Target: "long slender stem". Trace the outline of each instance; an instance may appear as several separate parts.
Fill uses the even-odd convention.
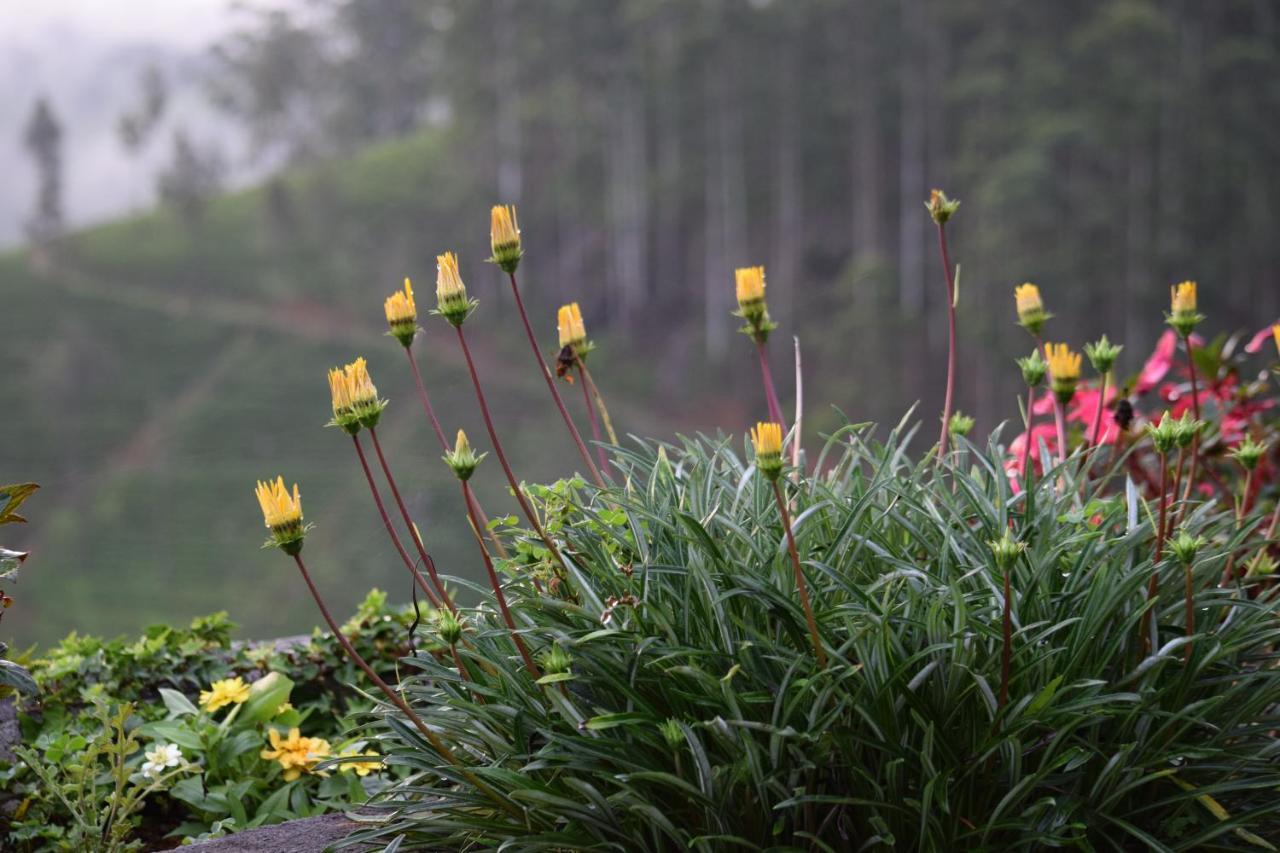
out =
[[[471,523],[476,540],[482,555],[489,581],[501,614],[513,641],[520,653],[528,670],[535,680],[541,677],[540,672],[521,637],[518,633],[501,584],[496,573],[491,559],[481,537],[477,519],[468,504]]]
[[[410,571],[419,587],[434,607],[439,607],[440,603],[431,589],[402,545],[397,535],[381,498],[369,466],[358,434],[353,434],[352,439],[374,501],[391,541],[406,567]]]
[[[817,661],[820,668],[826,668],[827,658],[821,643],[796,546],[789,513],[778,482],[772,481],[773,489],[785,531],[799,596],[805,613],[808,628],[814,648]]]
[[[448,440],[435,413],[419,370],[415,355],[410,347],[404,347],[419,394],[422,405],[430,423],[444,451],[448,451]]]
[[[1054,412],[1059,454],[1058,452],[1059,465],[1065,464],[1066,458],[1066,448],[1067,444],[1064,413],[1062,404],[1055,397],[1055,407]]]
[[[756,339],[756,347],[762,376],[762,380],[770,420],[783,426],[785,434],[786,429],[785,422],[777,395],[770,365],[768,360],[765,341]]]
[[[394,689],[383,680],[354,648],[334,620],[312,579],[300,555],[295,553],[294,560],[324,619],[330,630],[351,659],[386,697],[396,707],[408,718],[442,758],[459,769],[459,773],[471,784],[498,803],[501,808],[518,817],[519,812],[470,771],[464,767],[450,748],[421,719]]]
[[[1106,395],[1108,384],[1108,373],[1103,373],[1100,380],[1099,397],[1091,432],[1092,438],[1087,441],[1087,450],[1082,459],[1080,472],[1083,476],[1088,473],[1095,451],[1102,446],[1102,415],[1106,402]]]
[[[1025,482],[1024,490],[1030,499],[1033,472],[1030,462],[1030,452],[1034,434],[1032,429],[1034,418],[1035,386],[1028,386],[1027,416],[1026,427],[1026,439],[1024,443],[1022,458],[1022,466]]]
[[[1154,549],[1153,564],[1147,591],[1147,602],[1153,601],[1158,595],[1158,578],[1159,564],[1163,555],[1164,537],[1163,531],[1166,525],[1168,477],[1166,454],[1160,453],[1160,512]],[[1141,644],[1144,655],[1150,648],[1150,620],[1155,617],[1148,613],[1142,620],[1140,630]]]
[[[599,423],[593,403],[591,399],[590,392],[583,367],[579,358],[578,363],[580,382],[583,398],[594,440],[601,470],[607,470],[608,462],[603,446],[603,441]]]
[[[436,573],[433,560],[428,556],[418,528],[412,521],[400,493],[384,454],[375,428],[369,429],[376,455],[402,519],[416,548],[422,563],[426,568],[440,598],[450,611],[456,613],[456,608]]]
[[[1248,505],[1253,479],[1253,469],[1247,469],[1243,493],[1236,510],[1235,528],[1238,532],[1243,524],[1244,518],[1249,509]],[[1233,549],[1228,556],[1219,586],[1223,588],[1227,587],[1234,578],[1234,565],[1237,552]]]
[[[1006,566],[1004,570],[1004,599],[1002,629],[1003,648],[1002,653],[1002,676],[998,707],[1002,708],[1007,704],[1011,671],[1011,648],[1012,644],[1011,635],[1012,631],[1011,610],[1011,585],[1009,568]]]
[[[544,544],[563,569],[567,570],[563,557],[544,529],[526,498],[522,488],[510,466],[495,429],[471,353],[461,326],[455,326],[456,331],[472,381],[485,425],[496,455],[518,502],[526,518]],[[468,505],[469,513],[472,508]]]
[[[1186,451],[1180,447],[1169,501],[1177,501],[1183,479],[1186,459]],[[1162,537],[1166,538],[1170,535],[1173,528],[1177,523],[1178,508],[1170,516],[1168,526],[1161,531]],[[1179,509],[1183,504],[1179,503]]]
[[[1187,356],[1189,373],[1193,415],[1197,421],[1201,421],[1201,411],[1198,392],[1197,372],[1193,354],[1193,345],[1188,334],[1184,339],[1184,345]],[[1190,450],[1189,472],[1182,496],[1182,500],[1184,507],[1192,495],[1197,472],[1198,454],[1200,434],[1198,430],[1193,437]]]
[[[448,453],[449,447],[447,438],[435,414],[418,367],[416,360],[411,348],[404,347],[419,394],[424,411],[438,439],[443,453]],[[506,560],[508,556],[499,536],[494,531],[489,531],[489,537],[500,557]],[[475,511],[484,524],[484,529],[488,529],[489,520],[473,494],[469,498]]]
[[[949,338],[947,379],[939,445],[939,463],[946,454],[953,403],[956,362],[956,311],[953,274],[947,245],[945,225],[941,221],[937,225],[939,245],[946,280],[947,294]]]
[[[525,309],[514,272],[510,272],[509,279],[516,303],[535,361],[541,373],[571,436],[584,460],[592,477],[601,489],[605,489],[605,483],[589,452],[560,395],[553,378],[543,359]]]
[[[579,365],[583,378],[590,390],[599,412],[611,444],[618,445],[618,438],[613,426],[610,415],[599,389],[585,363],[580,360]]]

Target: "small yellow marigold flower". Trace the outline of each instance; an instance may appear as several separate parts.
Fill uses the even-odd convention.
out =
[[[577,301],[560,307],[558,313],[558,325],[559,343],[561,348],[570,347],[576,351],[586,340],[586,332],[579,305]]]
[[[1048,358],[1051,386],[1059,401],[1065,405],[1073,397],[1081,372],[1082,358],[1079,353],[1072,352],[1065,343],[1047,345]]]
[[[284,771],[283,777],[286,782],[295,780],[304,772],[309,772],[320,761],[330,756],[331,750],[329,743],[325,739],[300,736],[300,728],[292,727],[284,738],[276,729],[269,730],[268,735],[271,748],[261,750],[260,757],[264,760],[273,760],[278,762]]]
[[[1171,298],[1171,311],[1166,317],[1166,322],[1182,336],[1187,337],[1194,328],[1205,317],[1197,311],[1197,284],[1193,281],[1184,281],[1170,288]]]
[[[294,485],[292,495],[287,491],[282,476],[271,482],[258,481],[255,492],[264,516],[265,524],[271,532],[271,539],[267,544],[279,547],[292,556],[300,552],[305,531],[298,484]]]
[[[460,481],[465,481],[469,479],[480,462],[488,454],[484,453],[477,455],[473,450],[463,430],[458,429],[454,450],[447,452],[443,458]]]
[[[781,453],[782,449],[782,428],[780,424],[769,422],[759,422],[751,432],[751,438],[756,456],[756,464],[762,474],[771,480],[776,480],[781,473],[782,465]]]
[[[1278,354],[1280,354],[1280,323],[1272,325],[1272,331]]]
[[[1038,335],[1047,319],[1051,316],[1045,310],[1038,287],[1031,283],[1025,283],[1015,288],[1015,297],[1016,307],[1019,323],[1031,334]]]
[[[767,339],[768,335],[776,326],[769,317],[765,295],[766,284],[764,266],[740,268],[735,270],[735,285],[738,309],[735,315],[744,319],[745,323],[741,331],[760,343]]]
[[[250,688],[240,676],[227,679],[213,681],[209,690],[201,691],[199,695],[199,701],[202,708],[211,713],[216,711],[228,705],[244,703],[249,697]]]
[[[514,273],[522,256],[520,232],[517,221],[515,207],[511,205],[495,205],[491,211],[491,240],[492,256],[490,260],[495,263],[505,272]]]
[[[384,303],[385,312],[390,334],[406,347],[410,346],[417,331],[417,316],[411,280],[406,276],[403,291],[397,291],[387,298]]]
[[[437,308],[435,312],[443,317],[454,326],[461,326],[473,309],[476,303],[468,297],[465,286],[461,278],[456,255],[450,251],[437,256]]]
[[[358,776],[363,778],[373,772],[380,770],[383,766],[381,758],[377,753],[369,750],[360,753],[350,750],[340,753],[339,758],[344,759],[339,766],[340,772],[355,772]]]

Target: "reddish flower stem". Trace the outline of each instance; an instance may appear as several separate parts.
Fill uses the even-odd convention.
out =
[[[477,789],[492,799],[507,812],[519,817],[519,812],[460,762],[457,757],[435,732],[431,730],[400,696],[381,678],[355,649],[334,620],[312,579],[300,555],[294,554],[295,562],[328,627],[349,657],[396,708],[408,718],[437,753],[450,764],[458,768],[458,773]]]
[[[485,425],[496,455],[518,502],[526,518],[544,544],[563,569],[567,572],[567,567],[559,550],[551,540],[538,520],[508,462],[495,428],[470,350],[461,326],[454,326],[458,337],[475,391]],[[469,502],[467,511],[471,512],[471,507]]]
[[[444,451],[448,451],[449,447],[447,438],[436,415],[432,406],[415,357],[410,347],[404,347],[419,394],[420,400],[430,423]]]
[[[946,454],[953,403],[956,362],[956,310],[954,290],[954,281],[946,237],[945,224],[938,221],[937,226],[939,245],[945,276],[947,292],[949,341],[947,369],[947,378],[939,446],[938,460],[941,461]]]
[[[536,680],[542,676],[540,672],[521,637],[517,632],[515,623],[510,611],[502,586],[498,578],[491,559],[481,537],[478,520],[468,504],[468,510],[473,532],[482,555],[488,578],[501,614],[511,637],[532,677]]]
[[[1201,411],[1198,394],[1198,387],[1197,372],[1193,355],[1193,346],[1189,335],[1184,338],[1184,344],[1187,355],[1189,373],[1193,415],[1197,421],[1201,420]],[[1182,496],[1184,508],[1191,496],[1196,478],[1200,434],[1198,430],[1193,437],[1190,452],[1189,472]]]
[[[436,596],[415,565],[413,560],[403,547],[386,511],[370,469],[358,433],[351,436],[377,509],[393,545],[407,568],[413,576],[415,581],[434,607],[441,606]]]
[[[778,482],[774,480],[772,484],[786,536],[799,596],[803,607],[817,662],[820,668],[825,668],[827,664],[827,657],[820,640],[813,612],[792,529],[789,513]]]
[[[1032,470],[1030,462],[1030,452],[1034,434],[1032,428],[1034,420],[1035,386],[1028,386],[1028,398],[1026,434],[1022,456],[1022,465],[1025,482],[1024,490],[1029,496],[1032,484]]]
[[[1054,410],[1056,431],[1059,448],[1058,456],[1060,465],[1064,464],[1066,459],[1066,447],[1067,445],[1064,412],[1064,406],[1057,400],[1055,395],[1055,406]],[[1064,479],[1060,478],[1060,486]]]
[[[512,290],[534,358],[570,434],[586,464],[592,477],[602,490],[606,487],[600,472],[593,460],[557,389],[553,378],[543,359],[525,309],[514,272],[510,272],[509,277]]]
[[[756,346],[769,415],[772,422],[782,425],[784,433],[787,431],[780,404],[778,399],[770,365],[768,360],[765,341],[756,339]]]
[[[451,612],[456,613],[456,608],[436,573],[433,560],[428,556],[419,531],[412,521],[397,486],[380,444],[376,429],[371,427],[369,430],[376,455],[402,519],[416,548],[423,565],[425,566],[442,602],[448,607]]]
[[[447,454],[450,450],[447,438],[434,412],[417,364],[415,357],[410,347],[404,347],[417,387],[423,408],[440,443],[443,452]],[[464,495],[484,524],[484,529],[488,530],[488,518],[472,493],[464,489]],[[506,559],[508,555],[500,538],[493,531],[489,531],[489,537],[500,557]]]
[[[607,470],[608,460],[602,445],[603,441],[599,424],[594,405],[591,399],[590,392],[583,369],[579,359],[578,363],[580,382],[584,402],[592,432],[593,439],[596,445],[596,450],[601,471]]]
[[[1147,598],[1148,603],[1158,596],[1158,574],[1159,566],[1163,553],[1164,539],[1163,532],[1166,524],[1168,479],[1167,458],[1165,454],[1160,454],[1160,512],[1157,531],[1152,570],[1148,585]],[[1144,654],[1150,649],[1149,622],[1151,614],[1147,613],[1141,623],[1140,631],[1141,643]]]

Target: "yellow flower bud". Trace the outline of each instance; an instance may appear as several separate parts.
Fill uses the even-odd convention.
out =
[[[1073,397],[1081,372],[1082,358],[1079,353],[1072,352],[1065,343],[1046,345],[1052,390],[1064,405]]]
[[[491,246],[493,254],[491,260],[507,273],[514,273],[522,256],[521,240],[514,205],[497,205],[491,209]]]
[[[1280,354],[1280,323],[1272,325],[1272,331],[1278,354]]]
[[[1050,315],[1045,312],[1044,307],[1038,287],[1031,283],[1025,283],[1015,288],[1015,297],[1016,307],[1019,323],[1033,335],[1038,335]]]
[[[270,530],[272,539],[267,543],[278,547],[294,556],[301,550],[303,537],[305,532],[298,484],[294,485],[292,495],[287,491],[282,476],[273,482],[258,481],[255,492],[263,514],[266,527]]]
[[[450,251],[437,256],[437,296],[438,306],[435,313],[439,314],[455,326],[460,326],[466,319],[474,308],[475,302],[468,298],[465,286],[461,278],[456,255]]]
[[[756,463],[759,470],[770,480],[776,480],[781,473],[782,465],[781,455],[782,449],[782,428],[780,424],[769,422],[759,422],[756,427],[751,430],[751,439],[756,455]]]
[[[558,325],[559,343],[561,348],[570,347],[576,349],[586,341],[585,327],[578,303],[574,302],[560,307],[558,313]]]
[[[416,323],[417,319],[416,307],[410,278],[405,277],[403,291],[398,291],[386,298],[384,305],[386,318],[391,335],[395,337],[406,347],[410,345],[417,331]]]
[[[1182,336],[1187,337],[1194,328],[1204,317],[1197,311],[1197,286],[1195,281],[1184,281],[1170,288],[1171,296],[1171,310],[1165,321]]]
[[[735,269],[736,296],[739,308],[735,315],[745,319],[745,324],[741,331],[761,343],[767,339],[768,335],[776,326],[769,317],[765,297],[765,277],[764,266]]]

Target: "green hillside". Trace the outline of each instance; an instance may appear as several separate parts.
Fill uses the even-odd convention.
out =
[[[465,197],[463,180],[443,171],[437,140],[425,135],[370,149],[357,158],[290,174],[268,185],[214,199],[194,229],[165,210],[99,227],[70,237],[54,270],[37,273],[22,253],[0,257],[7,370],[0,374],[6,478],[43,483],[16,543],[34,552],[3,633],[18,646],[49,641],[71,630],[111,633],[225,608],[248,635],[278,635],[308,629],[315,621],[304,591],[275,555],[258,549],[264,531],[252,493],[254,479],[280,473],[301,483],[308,518],[318,525],[308,547],[310,562],[343,611],[375,584],[407,599],[410,587],[380,526],[347,436],[321,427],[329,416],[325,368],[364,354],[389,408],[381,431],[409,502],[443,571],[473,577],[482,569],[465,533],[458,496],[421,412],[400,347],[383,334],[381,299],[409,272],[429,304],[434,286],[433,253],[455,247],[480,310],[470,325],[499,426],[519,475],[533,481],[564,475],[564,461],[576,458],[531,363],[497,271],[485,264],[488,196]],[[424,306],[418,356],[445,426],[484,436],[452,335]],[[660,404],[665,421],[644,420],[645,403],[655,400],[645,359],[622,358],[604,339],[594,362],[620,427],[641,431],[694,427],[698,413]],[[538,263],[530,263],[525,286],[550,351],[556,295],[539,289]],[[478,474],[477,487],[492,516],[511,504],[496,464]]]

